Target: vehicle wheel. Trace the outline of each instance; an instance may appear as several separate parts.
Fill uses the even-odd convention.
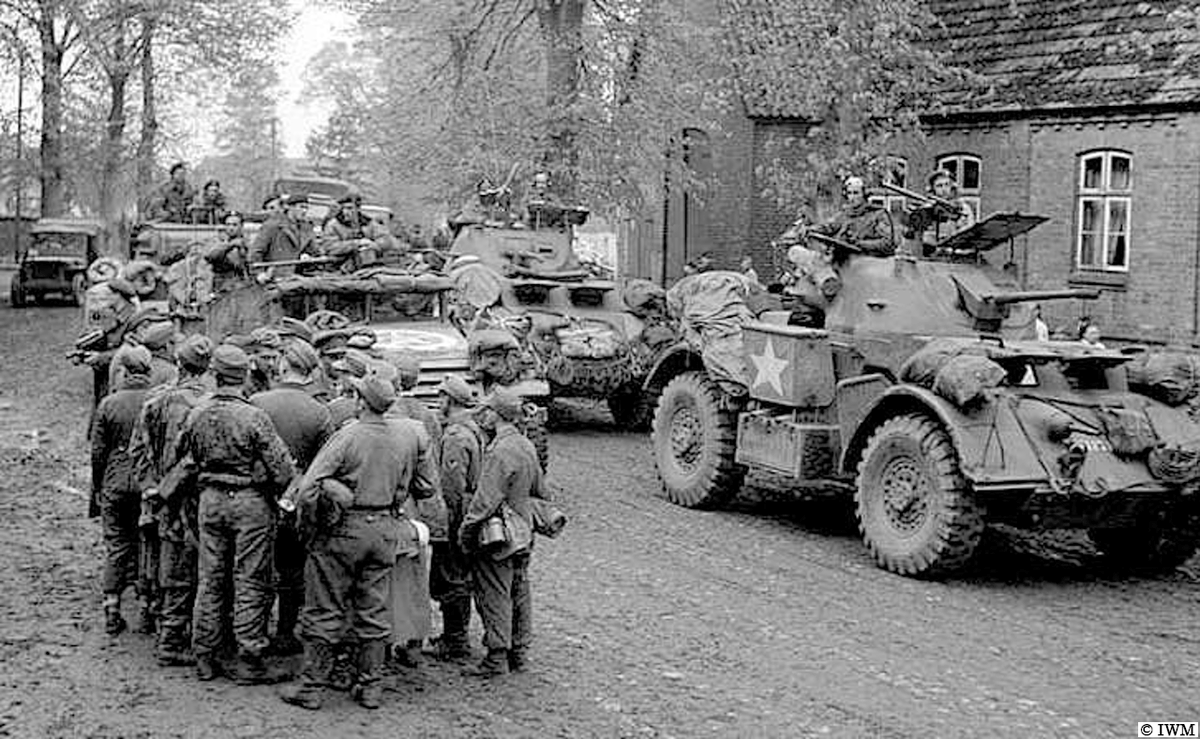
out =
[[[72,283],[72,290],[68,297],[73,300],[74,305],[81,307],[85,305],[87,286],[87,282],[85,274],[81,273],[74,276]]]
[[[14,280],[10,286],[10,303],[12,308],[21,308],[25,306],[27,296],[18,281]]]
[[[718,506],[737,493],[745,474],[745,467],[735,462],[737,423],[736,412],[723,406],[723,393],[703,372],[686,372],[672,379],[662,391],[654,417],[652,439],[655,463],[667,497],[674,503],[691,508],[709,508]]]
[[[860,533],[878,564],[885,569],[904,575],[923,576],[947,573],[968,562],[985,530],[982,514],[960,470],[958,454],[948,433],[930,418],[916,413],[890,418],[877,428],[868,442],[859,465],[855,504]]]
[[[1109,528],[1089,529],[1089,537],[1095,546],[1114,567],[1124,571],[1149,575],[1170,573],[1193,556],[1200,547],[1200,539],[1193,528],[1180,526],[1160,527],[1143,526],[1117,529]]]
[[[607,399],[607,404],[616,425],[624,430],[633,431],[648,431],[652,425],[659,393],[651,391],[643,391],[639,386],[631,389],[622,389]]]

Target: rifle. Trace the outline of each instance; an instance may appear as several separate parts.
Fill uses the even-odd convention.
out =
[[[101,329],[94,329],[77,338],[74,343],[74,348],[66,354],[67,358],[77,363],[82,363],[87,354],[104,350],[106,346],[107,332]]]

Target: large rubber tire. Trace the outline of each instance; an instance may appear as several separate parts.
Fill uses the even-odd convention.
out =
[[[654,418],[652,440],[655,463],[667,498],[677,504],[691,508],[712,508],[720,505],[736,494],[745,476],[745,467],[735,462],[737,423],[737,414],[724,405],[721,390],[703,372],[688,372],[675,377],[665,386],[659,400]]]
[[[1193,556],[1200,547],[1200,538],[1192,526],[1147,527],[1120,528],[1099,528],[1089,530],[1089,538],[1113,568],[1120,571],[1146,575],[1169,574]]]
[[[75,275],[72,281],[72,289],[68,296],[76,307],[83,307],[86,301],[87,281],[85,274],[81,272]]]
[[[621,389],[607,399],[607,404],[616,426],[623,430],[630,431],[647,431],[652,427],[659,393],[651,391],[644,391],[640,388]]]
[[[19,282],[15,280],[10,284],[10,306],[13,308],[22,308],[26,305],[27,297]]]
[[[958,454],[948,433],[934,420],[919,414],[907,414],[888,419],[876,429],[867,444],[859,465],[855,500],[859,531],[879,566],[890,571],[909,576],[931,576],[951,572],[963,566],[974,553],[985,528],[982,513],[961,472]]]

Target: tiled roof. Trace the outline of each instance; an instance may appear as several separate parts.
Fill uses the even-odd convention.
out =
[[[1193,0],[929,0],[928,6],[938,21],[928,41],[935,48],[949,52],[948,63],[975,71],[979,87],[948,89],[943,99],[950,111],[1003,112],[1036,109],[1045,110],[1127,105],[1200,103],[1200,15],[1187,15]],[[751,117],[805,117],[802,101],[782,99],[770,93],[776,86],[761,77],[762,67],[751,64],[740,70],[744,102]],[[775,39],[769,43],[756,42],[750,58],[769,51],[772,44],[787,43],[790,38],[771,3],[752,0],[727,0],[741,15],[739,24],[753,23]]]
[[[950,52],[952,63],[969,68],[983,77],[983,89],[950,91],[945,101],[954,109],[989,110],[1053,109],[1117,105],[1200,102],[1200,36],[1195,27],[1196,20],[1176,12],[1192,3],[1168,0],[931,0],[930,7],[941,22],[931,41]]]

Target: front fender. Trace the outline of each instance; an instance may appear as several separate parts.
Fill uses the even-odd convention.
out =
[[[694,350],[687,342],[679,341],[661,354],[642,384],[643,393],[660,390],[674,377],[684,372],[704,369],[703,361],[699,353]]]
[[[886,419],[907,413],[920,413],[934,418],[948,433],[957,452],[962,473],[978,489],[994,488],[999,489],[1031,488],[1045,485],[1049,475],[1029,435],[1030,431],[1017,417],[1006,395],[1002,393],[992,397],[985,404],[966,413],[934,392],[915,385],[901,384],[891,387],[880,395],[852,433],[850,443],[845,445],[840,467],[845,473],[854,473],[871,434]]]

